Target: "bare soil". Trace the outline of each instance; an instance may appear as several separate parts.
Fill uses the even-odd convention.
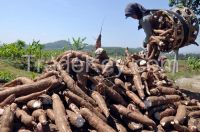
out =
[[[188,78],[184,78],[178,79],[176,80],[176,84],[180,87],[181,91],[188,95],[189,97],[200,100],[200,76],[194,76],[196,77]]]

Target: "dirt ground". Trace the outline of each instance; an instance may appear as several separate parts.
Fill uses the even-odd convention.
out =
[[[200,76],[196,76],[192,78],[184,78],[178,79],[177,78],[176,83],[181,89],[181,91],[185,93],[192,98],[200,100]]]

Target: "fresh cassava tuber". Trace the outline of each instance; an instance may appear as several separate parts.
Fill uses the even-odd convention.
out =
[[[70,129],[69,123],[67,119],[67,118],[64,106],[60,98],[57,94],[53,94],[52,96],[53,104],[53,110],[55,117],[55,123],[57,127],[60,132],[71,132],[71,127]]]
[[[90,125],[94,127],[97,131],[102,132],[108,131],[111,132],[115,132],[115,130],[107,124],[96,115],[90,111],[90,110],[86,108],[82,108],[81,111],[81,115],[88,121]]]

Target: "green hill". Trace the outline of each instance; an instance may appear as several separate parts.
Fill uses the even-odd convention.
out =
[[[67,49],[71,49],[71,45],[70,42],[69,42],[65,40],[62,40],[54,42],[44,44],[44,49],[47,50],[54,50],[63,49],[65,46]]]
[[[44,49],[47,50],[57,50],[65,48],[68,49],[72,49],[72,46],[69,41],[64,40],[60,40],[60,41],[53,42],[44,44]],[[107,52],[110,55],[123,55],[124,53],[124,47],[103,47]],[[94,51],[95,47],[94,45],[89,45],[87,46],[82,50],[87,51],[89,52]],[[138,52],[144,49],[140,48],[129,48],[130,52],[135,53],[133,52]]]

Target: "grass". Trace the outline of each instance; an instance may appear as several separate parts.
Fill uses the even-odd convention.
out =
[[[200,73],[198,72],[182,71],[180,71],[174,74],[172,73],[167,73],[168,78],[174,80],[176,80],[180,78],[191,78],[195,76],[200,75]]]
[[[176,80],[180,78],[191,78],[195,76],[200,75],[200,72],[194,71],[190,71],[187,66],[187,60],[179,60],[178,70],[179,71],[174,74],[172,72],[168,72],[167,74],[169,79]]]
[[[38,74],[33,72],[26,72],[28,71],[18,69],[12,66],[4,61],[0,60],[0,71],[5,73],[10,74],[14,77],[12,78],[21,77],[27,77],[32,79],[36,77],[35,76],[39,75]]]
[[[8,82],[14,79],[15,78],[11,73],[4,71],[0,71],[0,83],[3,83]]]

